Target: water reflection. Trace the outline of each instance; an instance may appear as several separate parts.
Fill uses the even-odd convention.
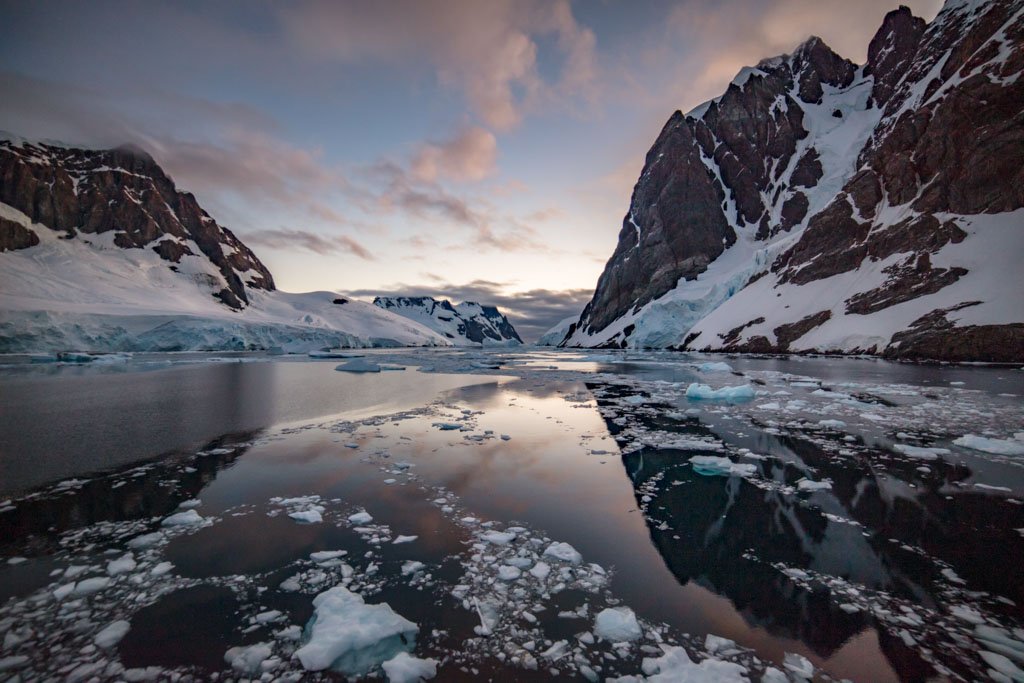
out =
[[[728,598],[750,627],[805,644],[824,668],[853,667],[859,678],[919,680],[937,673],[901,635],[899,626],[862,609],[842,609],[848,599],[821,582],[793,581],[780,567],[810,571],[885,596],[941,613],[964,598],[960,589],[987,592],[992,612],[1018,625],[1024,615],[1024,587],[1017,572],[1024,558],[1024,545],[1014,530],[1024,525],[1023,507],[1005,499],[957,488],[973,474],[967,467],[937,461],[922,469],[919,462],[890,459],[883,452],[842,459],[801,436],[761,434],[758,452],[772,456],[756,463],[760,486],[741,477],[701,476],[687,462],[697,452],[645,447],[622,456],[638,502],[650,501],[647,518],[649,534],[670,572],[684,585],[691,582]],[[648,415],[641,418],[647,427],[696,436],[712,435],[727,442],[738,441],[719,421],[713,429],[696,418],[681,421]],[[797,495],[793,487],[810,466],[818,479],[832,481],[831,491]],[[849,662],[850,643],[869,651],[874,639],[888,664],[877,656]],[[970,676],[959,654],[947,657],[941,651],[935,656],[952,670]],[[616,434],[622,426],[609,419],[609,430]],[[614,407],[607,399],[599,404]]]

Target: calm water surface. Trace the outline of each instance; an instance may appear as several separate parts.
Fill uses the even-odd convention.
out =
[[[181,582],[173,592],[131,596],[141,606],[119,611],[132,626],[116,651],[124,667],[192,667],[197,672],[222,669],[227,648],[266,640],[274,629],[240,619],[254,603],[302,626],[313,614],[309,595],[277,589],[312,551],[345,550],[354,558],[367,551],[366,535],[341,524],[296,524],[271,499],[316,495],[342,510],[364,509],[395,534],[416,536],[410,544],[372,546],[373,562],[388,576],[412,559],[431,567],[435,584],[385,580],[372,596],[435,635],[421,640],[416,654],[442,658],[441,678],[551,679],[548,673],[503,668],[496,660],[467,668],[451,657],[480,621],[438,588],[457,583],[470,534],[452,514],[521,525],[572,544],[586,559],[612,571],[611,591],[643,619],[698,637],[721,635],[779,667],[788,652],[802,655],[829,676],[860,681],[923,680],[945,676],[971,678],[981,669],[973,643],[948,644],[940,618],[921,627],[907,604],[938,614],[973,592],[984,597],[991,620],[1010,628],[1024,625],[1022,506],[1024,480],[1018,463],[967,456],[923,461],[875,458],[863,435],[754,429],[727,410],[690,410],[684,400],[630,413],[621,399],[636,393],[636,383],[609,381],[608,372],[646,383],[696,381],[703,376],[672,355],[620,359],[539,353],[504,358],[508,375],[526,366],[526,377],[436,374],[411,371],[363,375],[336,374],[333,363],[284,361],[215,363],[117,368],[19,369],[0,379],[0,477],[13,502],[0,513],[0,556],[28,559],[0,566],[0,597],[10,607],[48,586],[51,572],[117,555],[125,537],[103,538],[70,556],[65,536],[116,523],[137,523],[132,533],[151,531],[184,501],[199,500],[197,510],[217,523],[169,540],[161,555]],[[830,382],[880,383],[942,388],[954,385],[1011,414],[1023,390],[1020,370],[905,366],[869,361],[730,360],[735,370],[798,373]],[[624,430],[651,429],[748,448],[760,455],[757,478],[701,476],[687,462],[693,452],[630,445]],[[586,598],[567,590],[542,618],[551,642],[591,629],[592,616],[556,617],[555,612],[580,608]],[[806,496],[792,490],[809,467],[832,489]],[[432,491],[459,502],[460,512],[445,514]],[[442,431],[438,421],[466,420],[466,431]],[[19,610],[12,607],[0,626],[16,632]],[[994,481],[1006,490],[961,486],[972,481]],[[835,458],[854,439],[860,451]],[[369,416],[399,413],[394,419],[361,421]],[[126,464],[161,456],[142,468]],[[413,411],[442,398],[428,413]]]

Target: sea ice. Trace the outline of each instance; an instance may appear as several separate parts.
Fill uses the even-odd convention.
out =
[[[807,491],[830,490],[832,487],[831,483],[827,481],[814,481],[805,478],[798,481],[797,486],[800,491]]]
[[[198,514],[193,508],[185,511],[173,514],[167,517],[161,522],[162,526],[172,527],[175,526],[187,526],[201,524],[207,520]]]
[[[979,451],[1000,455],[1024,455],[1024,440],[1018,438],[1010,439],[999,439],[967,434],[953,441],[955,445]]]
[[[516,534],[512,532],[487,531],[479,535],[482,540],[492,544],[501,546],[506,545],[516,539]]]
[[[664,654],[657,658],[643,658],[642,669],[647,676],[647,682],[655,683],[745,683],[750,679],[746,676],[747,670],[741,665],[712,658],[705,659],[698,664],[693,662],[682,647],[662,645]]]
[[[755,475],[757,469],[757,465],[746,463],[734,463],[729,458],[721,456],[694,456],[689,459],[695,472],[705,476],[736,476],[743,477]]]
[[[137,564],[132,554],[130,552],[117,559],[108,562],[107,567],[107,573],[112,576],[129,572],[135,569]]]
[[[702,400],[736,402],[751,400],[756,397],[753,389],[749,384],[734,386],[728,386],[717,389],[712,389],[708,384],[691,383],[688,387],[685,393],[686,397],[691,400]]]
[[[98,633],[94,638],[93,642],[98,647],[106,649],[114,646],[126,635],[130,628],[129,622],[124,620],[117,620],[109,624]]]
[[[423,680],[429,680],[435,677],[437,672],[437,661],[433,659],[423,659],[415,657],[405,652],[400,652],[392,658],[382,663],[382,667],[390,683],[418,683]]]
[[[615,642],[633,641],[640,639],[643,634],[635,614],[632,610],[626,607],[618,607],[614,608],[606,608],[596,615],[593,633],[606,641]]]
[[[545,557],[550,557],[576,565],[582,563],[582,555],[574,548],[570,544],[563,542],[555,542],[548,546],[543,553]]]
[[[315,506],[309,509],[297,511],[289,513],[289,517],[299,522],[306,523],[318,523],[322,522],[322,516],[321,512],[322,508],[316,509],[321,506]]]
[[[705,362],[698,365],[698,370],[705,372],[732,372],[733,368],[728,363],[722,362]]]
[[[369,523],[373,521],[373,517],[365,511],[363,511],[353,514],[348,517],[349,522],[359,525],[364,525]]]
[[[943,448],[925,447],[921,447],[904,444],[896,444],[892,447],[898,452],[912,458],[926,460],[936,460],[939,455],[951,453],[948,449]]]
[[[375,363],[369,362],[361,358],[356,358],[346,363],[340,364],[334,368],[337,371],[355,373],[377,373],[381,372],[381,366]]]
[[[411,646],[419,626],[396,614],[388,604],[369,605],[358,595],[341,586],[336,586],[314,597],[315,613],[306,627],[303,646],[294,653],[306,670],[317,671],[332,668],[348,676],[361,676]]]
[[[261,663],[272,656],[272,647],[270,643],[260,642],[248,646],[232,647],[224,654],[224,659],[234,670],[244,674],[256,674],[261,673]]]
[[[403,544],[412,542],[418,540],[418,535],[398,535],[392,542],[392,544]]]

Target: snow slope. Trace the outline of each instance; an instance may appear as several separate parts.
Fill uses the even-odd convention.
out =
[[[573,315],[562,320],[552,327],[539,338],[537,342],[537,346],[558,346],[567,335],[571,326],[579,320],[579,315]]]
[[[0,352],[75,351],[151,351],[283,349],[301,351],[330,347],[408,346],[450,346],[445,338],[420,324],[361,301],[351,300],[335,305],[338,295],[330,292],[292,293],[246,289],[251,304],[239,312],[225,306],[212,296],[222,286],[220,274],[208,260],[198,255],[186,255],[173,265],[149,249],[127,249],[114,245],[115,231],[66,239],[44,225],[32,223],[24,213],[0,202],[0,216],[30,229],[41,239],[38,246],[0,253]]]

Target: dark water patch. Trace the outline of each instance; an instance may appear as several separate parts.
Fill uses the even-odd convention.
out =
[[[205,585],[176,591],[163,597],[154,604],[141,609],[131,618],[131,628],[118,647],[122,661],[127,668],[192,666],[217,672],[225,667],[224,654],[230,647],[248,642],[257,642],[255,638],[242,638],[236,617],[240,604],[231,590],[221,587]]]

